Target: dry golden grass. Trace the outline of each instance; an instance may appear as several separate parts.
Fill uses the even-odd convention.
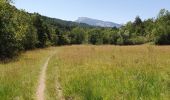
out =
[[[55,100],[56,95],[55,90],[56,85],[55,83],[58,78],[54,76],[59,76],[59,79],[63,88],[63,91],[66,98],[72,98],[76,100],[137,100],[168,100],[170,97],[170,46],[152,46],[148,45],[136,46],[112,46],[108,45],[102,46],[98,46],[84,45],[78,46],[74,46],[67,46],[58,48],[58,52],[55,57],[54,56],[49,65],[48,73],[47,86],[47,96],[49,100]]]

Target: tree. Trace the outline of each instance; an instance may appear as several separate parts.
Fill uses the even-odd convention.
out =
[[[12,0],[0,0],[1,5],[3,3],[12,3],[14,1]]]
[[[89,35],[89,42],[92,44],[96,45],[103,44],[103,33],[101,33],[101,30],[97,29],[93,29],[88,33]]]
[[[57,29],[56,30],[56,44],[59,45],[65,45],[70,44],[70,40],[68,36],[68,34],[71,34],[67,32],[62,32]]]
[[[120,38],[120,34],[119,36],[117,29],[116,31],[112,31],[110,35],[111,38],[110,43],[116,45],[117,43],[118,38]]]
[[[170,12],[168,10],[162,9],[158,15],[158,17],[156,21],[156,25],[154,30],[155,36],[155,44],[164,45],[169,45],[170,43]]]
[[[37,47],[45,47],[46,46],[47,38],[47,33],[46,32],[48,31],[45,31],[45,25],[44,27],[43,22],[40,15],[39,14],[35,14],[34,21],[34,26],[36,27],[37,31],[38,40],[39,44],[38,42]]]
[[[153,35],[154,31],[153,33],[154,30],[153,30],[156,26],[155,25],[155,21],[152,17],[151,19],[148,19],[143,22],[145,34],[144,33],[145,38],[146,36],[147,42],[151,42],[154,41],[154,33]]]
[[[135,19],[134,24],[136,26],[138,26],[142,24],[142,21],[140,17],[138,15]]]
[[[84,31],[85,30],[79,27],[75,27],[77,28],[74,28],[71,32],[69,36],[71,39],[71,44],[80,44],[87,43],[88,42],[88,38],[87,33]]]
[[[123,45],[124,43],[124,41],[123,37],[121,37],[117,39],[117,43],[115,44],[119,45]]]
[[[12,18],[14,14],[14,9],[12,9],[10,5],[7,3],[0,3],[0,10],[1,8],[0,13],[0,58],[2,59],[6,58],[10,58],[16,55],[17,55],[18,51],[19,51],[18,46],[18,41],[17,41],[15,32],[14,25]]]

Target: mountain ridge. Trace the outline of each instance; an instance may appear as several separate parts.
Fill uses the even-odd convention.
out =
[[[75,22],[79,23],[83,23],[94,26],[107,27],[117,27],[118,28],[122,26],[123,25],[119,24],[113,22],[100,20],[86,17],[78,17],[77,21],[76,19]]]

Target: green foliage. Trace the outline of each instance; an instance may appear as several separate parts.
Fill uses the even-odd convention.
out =
[[[7,57],[10,58],[14,56],[18,53],[18,50],[19,48],[17,44],[19,42],[17,41],[14,27],[15,25],[13,21],[12,20],[12,16],[14,15],[14,11],[9,4],[5,3],[0,3],[0,10],[1,8],[0,15],[0,58],[2,58],[2,59]]]
[[[119,39],[118,37],[116,44],[119,45],[123,45],[124,43],[124,41],[122,37],[120,37]]]
[[[1,5],[3,3],[10,3],[14,1],[12,0],[0,0]]]
[[[46,46],[47,38],[47,32],[46,34],[47,30],[46,28],[48,27],[45,27],[42,20],[40,15],[39,14],[35,14],[34,21],[34,26],[35,26],[37,30],[38,42],[40,42],[36,45],[39,47],[45,47]]]
[[[138,36],[133,38],[132,38],[129,40],[131,44],[136,45],[138,45],[146,43],[146,38],[142,36]]]
[[[81,28],[77,27],[75,28],[71,31],[71,32],[69,36],[71,40],[71,44],[81,44],[89,42],[88,41],[87,33],[85,32],[86,31]]]
[[[26,11],[16,9],[14,6],[10,5],[11,0],[1,0],[0,3],[0,58],[8,58],[17,55],[20,51],[25,50],[37,48],[42,48],[46,47],[50,45],[56,45],[54,46],[60,45],[83,44],[88,44],[86,43],[97,45],[103,44],[126,45],[132,45],[143,44],[148,42],[152,42],[161,45],[165,45],[170,44],[170,12],[164,9],[161,10],[156,19],[150,19],[142,21],[139,16],[136,17],[134,22],[129,22],[123,26],[119,28],[111,28],[93,27],[86,24],[81,24],[69,21],[65,21],[40,15],[36,13],[33,14],[25,12]]]
[[[94,29],[90,31],[89,34],[89,42],[96,45],[97,44],[98,45],[99,44],[103,44],[103,33],[98,29]]]
[[[65,45],[70,44],[70,40],[67,34],[69,34],[67,32],[63,32],[61,33],[60,31],[56,30],[56,45]]]
[[[140,17],[138,15],[135,19],[134,24],[136,26],[140,26],[142,23],[142,21]]]
[[[24,50],[31,49],[35,48],[37,43],[37,33],[36,29],[33,25],[32,16],[31,16],[23,11],[19,11],[21,12],[16,12],[14,17],[13,20],[14,21],[16,25],[15,26],[16,31],[15,32],[17,36],[17,40],[19,41],[20,48]]]
[[[156,21],[156,27],[155,28],[157,29],[154,30],[155,34],[156,38],[155,36],[156,40],[155,38],[155,43],[161,45],[169,45],[170,43],[170,12],[164,9],[163,8],[160,12]]]

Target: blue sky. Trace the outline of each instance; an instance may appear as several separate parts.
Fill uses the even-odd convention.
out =
[[[118,23],[123,24],[129,21],[133,21],[136,16],[139,15],[142,19],[153,18],[151,17],[156,17],[160,9],[164,8],[168,10],[170,10],[170,0],[13,0],[15,1],[14,5],[18,8],[20,9],[24,9],[29,12],[37,12],[43,15],[45,15],[51,17],[74,21],[75,20],[79,17],[88,17],[102,20],[115,22]]]

